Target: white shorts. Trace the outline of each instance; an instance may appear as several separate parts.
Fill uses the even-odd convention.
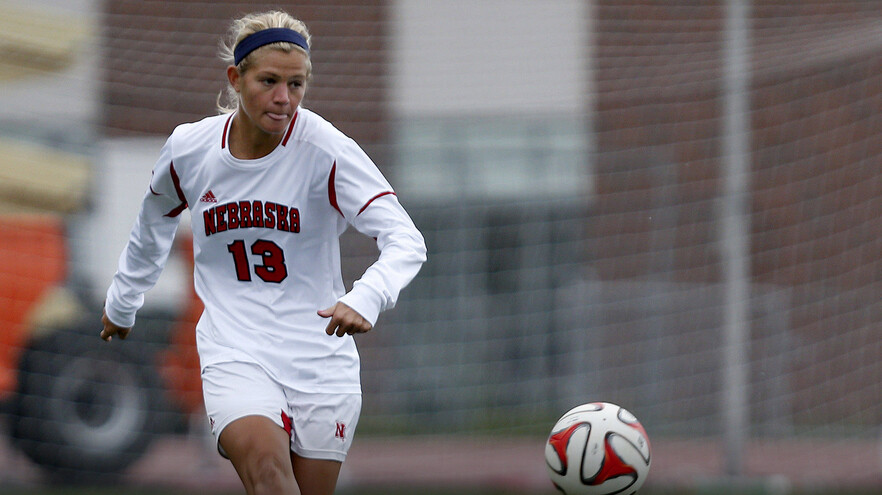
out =
[[[245,416],[258,415],[267,417],[289,433],[291,451],[302,457],[316,459],[344,461],[350,447],[360,414],[362,399],[359,393],[333,394],[299,392],[284,386],[269,376],[262,367],[254,363],[242,362],[225,362],[208,366],[202,373],[203,392],[206,411],[216,442],[225,427],[232,422]],[[218,444],[219,452],[223,453]]]

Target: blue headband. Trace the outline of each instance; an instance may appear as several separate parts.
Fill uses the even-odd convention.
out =
[[[279,42],[289,42],[299,46],[309,53],[309,47],[305,37],[298,32],[294,30],[286,28],[269,28],[254,33],[241,40],[236,46],[234,50],[234,65],[238,65],[246,56],[258,48],[268,44]]]

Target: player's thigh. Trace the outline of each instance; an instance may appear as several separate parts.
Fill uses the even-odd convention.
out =
[[[258,462],[271,461],[277,463],[287,471],[291,471],[289,441],[288,433],[267,417],[256,415],[239,418],[231,422],[221,433],[219,441],[224,451],[237,468],[246,467],[249,461]]]
[[[286,431],[264,416],[245,416],[230,423],[221,433],[220,442],[243,483],[247,493],[296,493],[296,481],[290,456],[288,435]]]
[[[341,462],[332,460],[316,459],[305,458],[292,452],[291,459],[297,483],[300,489],[302,495],[329,495],[334,493],[342,464]]]

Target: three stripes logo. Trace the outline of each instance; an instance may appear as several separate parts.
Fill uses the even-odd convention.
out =
[[[218,201],[216,197],[210,189],[206,194],[201,197],[200,200],[201,202],[216,203]]]

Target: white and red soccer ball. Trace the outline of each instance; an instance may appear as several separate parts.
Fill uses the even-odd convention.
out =
[[[545,446],[545,459],[551,481],[562,492],[568,495],[610,495],[614,494],[629,495],[636,493],[645,481],[649,471],[651,460],[649,439],[644,428],[633,414],[615,404],[598,402],[578,406],[565,413],[554,426]]]

